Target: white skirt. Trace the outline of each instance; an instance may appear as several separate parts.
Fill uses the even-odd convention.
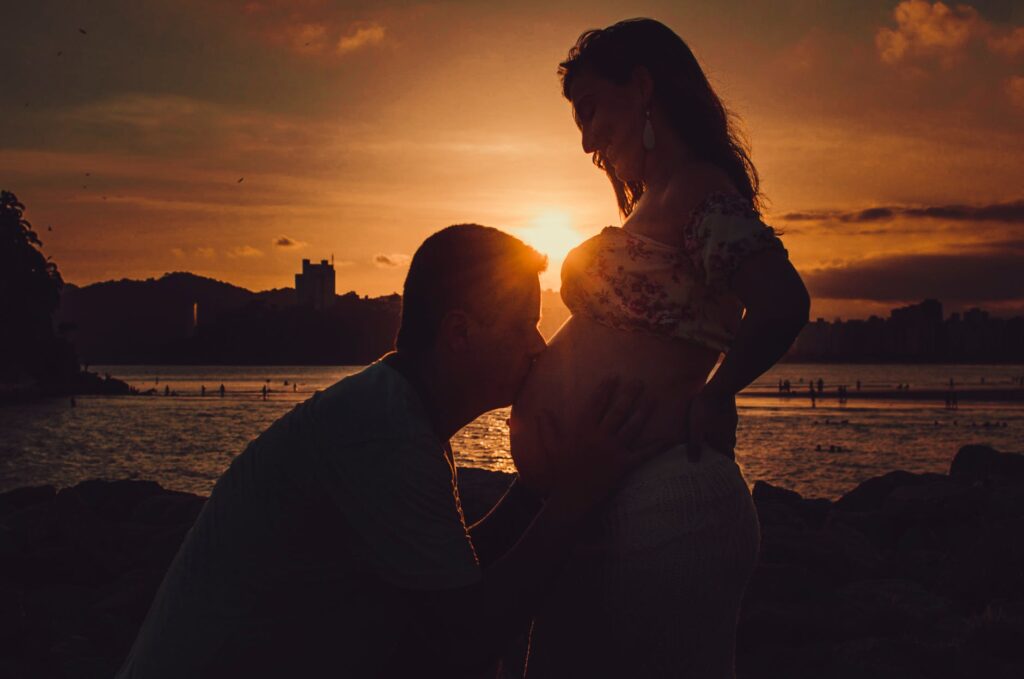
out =
[[[682,444],[653,459],[631,475],[621,489],[585,527],[561,576],[554,582],[533,625],[526,676],[532,679],[550,677],[673,677],[734,678],[735,632],[742,596],[756,564],[760,541],[759,523],[749,490],[735,461],[706,448],[697,464],[690,462]]]

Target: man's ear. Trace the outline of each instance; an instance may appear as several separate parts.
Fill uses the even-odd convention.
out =
[[[471,320],[465,312],[460,310],[451,310],[444,315],[439,326],[437,340],[439,344],[448,350],[457,353],[465,352],[469,344],[469,337],[471,330]]]

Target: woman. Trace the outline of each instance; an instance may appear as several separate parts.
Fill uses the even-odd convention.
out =
[[[583,33],[559,69],[564,95],[571,102],[585,151],[610,178],[624,222],[621,227],[609,227],[571,252],[562,269],[562,295],[572,314],[537,362],[512,412],[512,453],[524,484],[543,490],[546,483],[543,413],[563,422],[576,420],[580,401],[610,374],[644,382],[646,395],[657,400],[643,439],[685,441],[635,471],[601,514],[584,530],[571,562],[534,622],[528,676],[674,676],[729,677],[734,675],[735,629],[740,601],[758,556],[758,520],[745,482],[731,455],[735,439],[735,395],[783,356],[808,317],[809,297],[778,238],[761,220],[757,173],[725,110],[686,44],[666,26],[650,19],[635,19]],[[708,377],[723,352],[725,356],[712,378]]]

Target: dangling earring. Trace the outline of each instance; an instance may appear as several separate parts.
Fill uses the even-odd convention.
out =
[[[643,146],[646,151],[652,151],[655,147],[655,136],[650,117],[650,109],[647,109],[646,114],[646,118],[642,134],[642,140]]]

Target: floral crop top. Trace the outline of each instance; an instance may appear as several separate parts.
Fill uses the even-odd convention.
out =
[[[720,352],[728,351],[742,318],[743,305],[731,290],[731,278],[745,256],[771,249],[785,250],[772,228],[765,225],[747,200],[734,194],[712,193],[696,207],[684,227],[683,247],[670,246],[648,237],[610,226],[572,250],[566,258],[561,272],[563,300],[573,314],[581,314],[605,325],[624,330],[648,332],[687,340]]]

